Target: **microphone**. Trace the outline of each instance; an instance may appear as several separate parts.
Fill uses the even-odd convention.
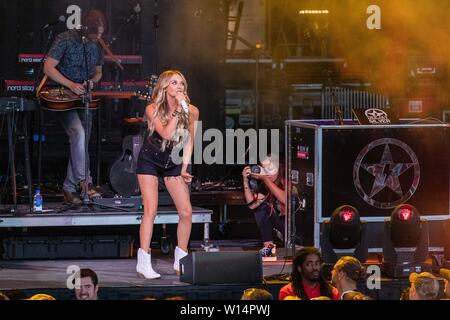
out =
[[[46,24],[43,28],[44,29],[46,29],[59,23],[65,22],[66,20],[66,19],[65,15],[60,15],[57,20],[54,21]]]
[[[182,107],[184,112],[187,113],[188,113],[189,110],[187,102],[185,100],[181,100],[180,104],[181,104]]]
[[[79,36],[82,43],[86,43],[87,41],[86,35],[88,30],[88,27],[86,26],[78,25],[74,30],[78,33],[78,37]]]

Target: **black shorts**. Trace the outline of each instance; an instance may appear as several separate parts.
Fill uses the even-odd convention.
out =
[[[157,176],[165,177],[174,176],[180,176],[181,174],[182,164],[173,164],[171,157],[171,149],[166,149],[165,151],[161,151],[158,147],[151,143],[145,143],[142,148],[139,154],[136,170],[136,174],[152,175]]]

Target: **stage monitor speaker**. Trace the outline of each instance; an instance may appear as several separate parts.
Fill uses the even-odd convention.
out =
[[[212,284],[235,284],[239,283],[252,284],[258,284],[262,283],[263,274],[262,259],[258,251],[253,252],[193,252],[180,260],[183,272],[180,276],[180,281],[188,283],[201,285]]]

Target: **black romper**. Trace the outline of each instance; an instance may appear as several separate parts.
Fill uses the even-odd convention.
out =
[[[175,164],[172,160],[171,153],[173,149],[173,143],[169,143],[166,147],[164,151],[161,152],[162,138],[155,130],[150,136],[149,134],[145,140],[144,138],[144,143],[140,151],[137,162],[136,174],[141,174],[165,177],[172,176],[180,176],[181,174],[182,164]]]

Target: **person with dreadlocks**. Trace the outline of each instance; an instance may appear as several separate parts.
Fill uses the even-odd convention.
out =
[[[309,300],[321,296],[325,296],[337,301],[340,298],[338,290],[327,281],[322,273],[322,259],[319,250],[313,247],[304,247],[298,251],[293,260],[292,265],[291,282],[280,289],[279,296],[279,300],[284,300],[285,297],[290,296],[296,296],[304,300]]]
[[[157,213],[158,203],[158,177],[163,177],[165,185],[178,211],[179,219],[177,230],[178,245],[175,249],[174,269],[175,273],[180,274],[180,259],[188,255],[188,246],[192,225],[192,208],[188,186],[193,177],[189,172],[188,168],[193,149],[194,126],[200,117],[198,108],[190,104],[187,92],[187,83],[182,73],[175,70],[167,70],[160,75],[152,94],[152,103],[146,107],[146,116],[148,120],[148,131],[138,158],[136,172],[143,200],[144,212],[140,227],[140,247],[138,251],[136,270],[139,276],[149,279],[155,279],[161,276],[152,269],[150,247],[154,222]],[[179,156],[182,149],[182,157]]]

